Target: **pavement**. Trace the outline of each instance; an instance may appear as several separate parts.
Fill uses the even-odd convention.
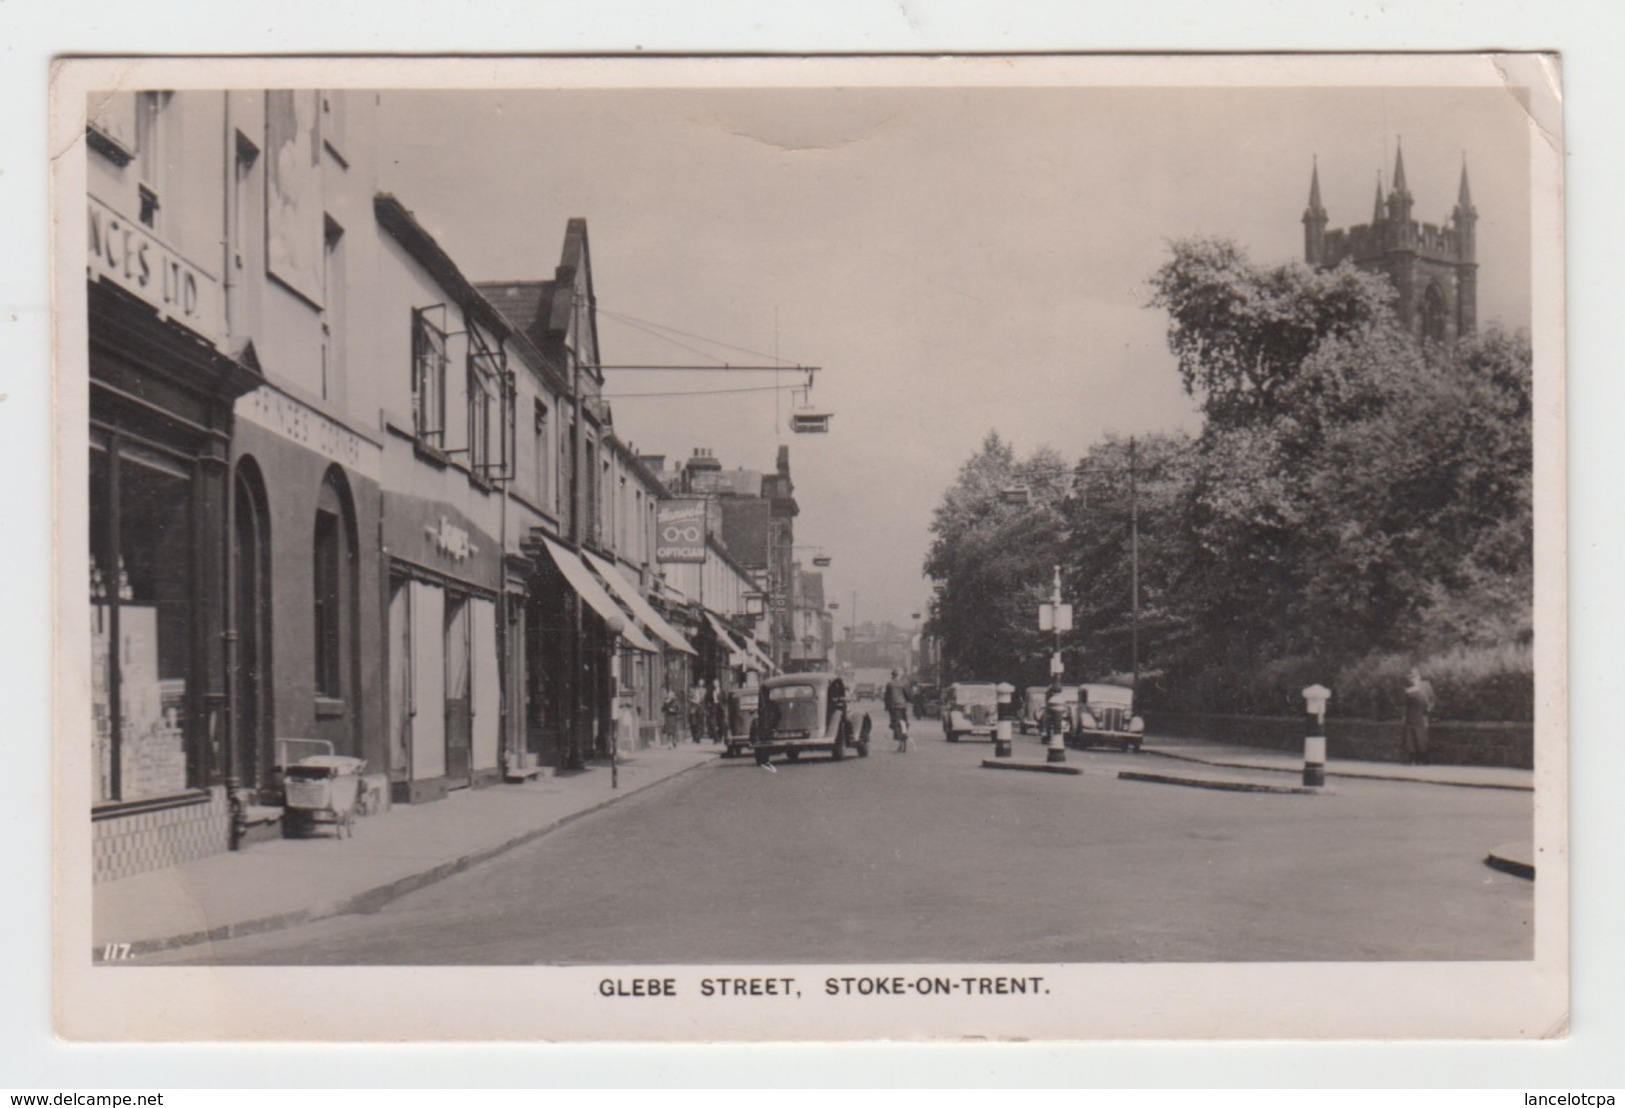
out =
[[[462,790],[431,804],[394,806],[387,812],[357,821],[353,838],[318,837],[276,840],[96,886],[93,897],[93,943],[98,960],[109,944],[128,944],[128,957],[285,928],[333,916],[373,911],[392,900],[467,869],[595,811],[716,760],[721,747],[688,743],[675,748],[652,748],[621,757],[618,788],[612,788],[610,766],[597,762],[585,770],[477,790]],[[1141,755],[1191,765],[1182,775],[1157,773],[1158,780],[1193,785],[1235,777],[1235,771],[1301,775],[1301,756],[1190,740],[1148,738]],[[1533,791],[1533,771],[1494,767],[1390,764],[1328,760],[1327,778],[1365,778],[1427,785]],[[1510,873],[1533,877],[1532,843],[1494,846],[1485,862]],[[1084,753],[1067,752],[1074,765],[1083,765]]]
[[[318,837],[279,839],[98,885],[93,890],[93,943],[98,961],[109,943],[129,944],[128,957],[279,929],[337,915],[374,910],[393,899],[455,874],[609,805],[716,760],[720,746],[688,743],[674,749],[656,747],[621,756],[616,789],[608,762],[598,762],[581,771],[474,790],[460,790],[435,803],[393,806],[389,811],[356,821],[353,838]]]

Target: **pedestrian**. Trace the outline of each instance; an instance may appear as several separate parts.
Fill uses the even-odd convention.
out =
[[[843,713],[847,706],[847,693],[844,680],[837,674],[830,680],[827,697],[828,701],[826,716],[826,730],[838,711]]]
[[[1434,691],[1430,683],[1423,677],[1419,668],[1414,667],[1409,670],[1404,696],[1405,705],[1402,738],[1406,759],[1409,764],[1429,764],[1429,722],[1435,703]]]
[[[706,685],[703,702],[703,713],[708,736],[714,744],[719,741],[722,729],[721,710],[715,679],[710,679]]]
[[[681,709],[679,701],[672,689],[668,685],[664,692],[662,703],[662,713],[664,728],[664,742],[667,747],[676,748],[679,740],[679,732],[678,719]]]
[[[703,682],[698,681],[689,689],[689,723],[691,742],[700,743],[704,737],[705,727],[705,699],[706,691]]]
[[[899,672],[894,669],[882,695],[883,704],[887,711],[891,727],[898,744],[897,752],[906,752],[908,748],[908,690],[899,679]]]

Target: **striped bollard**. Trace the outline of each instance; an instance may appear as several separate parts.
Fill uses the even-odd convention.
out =
[[[996,727],[995,750],[995,758],[1008,758],[1012,756],[1012,724],[1010,720],[1005,719],[997,722]]]
[[[1326,705],[1331,696],[1331,690],[1317,684],[1305,688],[1302,692],[1306,702],[1307,732],[1304,749],[1303,786],[1313,788],[1324,788],[1326,755],[1325,719]]]
[[[1064,713],[1052,713],[1050,732],[1047,741],[1046,763],[1051,764],[1066,763],[1065,744],[1065,732]]]

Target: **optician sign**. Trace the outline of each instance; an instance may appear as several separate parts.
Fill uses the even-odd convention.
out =
[[[703,563],[706,559],[706,501],[701,498],[665,499],[657,504],[656,521],[656,559],[663,563]]]
[[[220,313],[218,282],[131,218],[121,214],[95,198],[89,198],[87,260],[90,277],[109,280],[157,309],[162,315],[211,340],[217,339]]]

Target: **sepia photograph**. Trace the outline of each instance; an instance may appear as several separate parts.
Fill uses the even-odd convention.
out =
[[[561,59],[63,59],[53,71],[57,420],[56,1013],[63,1038],[652,1041],[1535,1038],[1562,1032],[1568,1016],[1568,764],[1561,72],[1548,54]]]

